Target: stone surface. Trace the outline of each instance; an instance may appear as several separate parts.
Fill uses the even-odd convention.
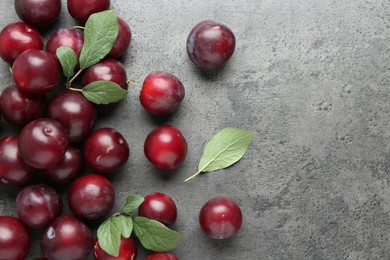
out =
[[[351,259],[390,259],[390,101],[389,81],[390,25],[390,1],[380,0],[337,1],[333,0],[269,0],[223,1],[189,0],[137,1],[112,0],[112,7],[132,26],[133,38],[128,54],[122,59],[130,80],[140,82],[152,71],[161,70],[171,72],[181,79],[186,89],[186,97],[179,111],[167,119],[149,116],[142,108],[138,99],[139,89],[131,86],[129,96],[115,108],[100,113],[97,127],[114,127],[120,130],[131,146],[131,157],[126,166],[110,178],[116,188],[117,198],[113,212],[117,211],[128,193],[146,195],[155,191],[163,192],[174,198],[178,207],[178,220],[174,227],[183,234],[183,241],[178,249],[172,251],[181,259]],[[201,20],[211,18],[229,26],[236,35],[237,48],[230,62],[221,70],[205,73],[194,67],[188,59],[185,49],[186,38],[192,27]],[[198,177],[187,183],[183,180],[194,172],[206,141],[220,129],[227,126],[238,127],[254,131],[255,139],[248,152],[239,163],[230,168]],[[184,165],[176,171],[165,174],[153,167],[143,155],[143,142],[148,132],[158,125],[167,123],[174,125],[181,129],[189,144],[189,153]],[[242,229],[234,238],[224,241],[213,241],[204,236],[198,225],[198,211],[207,200],[218,195],[230,196],[241,206],[244,216]],[[1,188],[0,193],[0,213],[15,215],[16,190]],[[0,4],[0,27],[18,20],[11,0],[2,0]],[[69,17],[64,0],[60,21],[43,33],[46,40],[50,32],[60,27],[71,27],[77,23]],[[0,64],[1,89],[13,82],[5,63]],[[18,129],[1,122],[1,137],[17,133]],[[40,255],[39,243],[35,240],[31,253],[31,259]],[[141,249],[138,260],[148,253]],[[90,223],[91,227],[96,229],[98,223]]]

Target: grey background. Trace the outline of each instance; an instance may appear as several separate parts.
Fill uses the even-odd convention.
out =
[[[112,0],[112,7],[132,26],[133,38],[130,49],[123,60],[129,79],[141,83],[151,71],[162,70],[173,73],[181,79],[186,89],[186,97],[178,112],[166,119],[152,117],[142,109],[138,101],[139,89],[130,86],[130,96],[115,109],[100,114],[96,128],[107,126],[117,128],[126,137],[131,149],[131,156],[126,166],[110,178],[115,186],[117,198],[113,212],[117,211],[128,193],[146,195],[155,191],[161,191],[173,197],[179,209],[178,218],[175,228],[183,234],[183,243],[173,252],[182,259],[390,259],[390,175],[389,67],[390,0],[254,0],[238,1],[188,0],[134,1]],[[201,20],[211,18],[228,25],[236,35],[237,41],[236,51],[227,66],[216,72],[203,72],[193,66],[187,57],[185,46],[187,36],[192,27]],[[220,129],[227,126],[238,127],[254,131],[255,139],[246,155],[239,163],[228,169],[200,176],[185,184],[184,179],[195,172],[206,141]],[[185,163],[176,171],[166,174],[154,168],[143,155],[143,142],[148,132],[165,122],[177,126],[187,138],[189,150]],[[218,195],[229,196],[238,202],[244,214],[242,229],[234,238],[224,241],[212,241],[202,233],[198,224],[198,211],[208,199]],[[0,193],[0,213],[15,215],[14,202],[17,190],[1,188]],[[1,0],[0,27],[18,20],[11,0]],[[64,0],[60,21],[43,34],[46,38],[55,28],[72,26],[77,23],[69,17]],[[0,64],[1,88],[13,83],[5,63]],[[16,129],[1,122],[1,137],[17,133]],[[31,258],[42,255],[36,240],[31,251]],[[147,252],[140,250],[138,259],[142,259]]]

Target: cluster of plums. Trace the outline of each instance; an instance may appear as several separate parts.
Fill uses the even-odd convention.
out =
[[[110,256],[100,248],[98,240],[94,242],[92,232],[81,220],[95,220],[104,218],[114,206],[115,192],[112,183],[104,176],[117,172],[125,165],[130,154],[129,145],[120,132],[112,128],[93,129],[97,117],[96,106],[87,100],[79,91],[65,90],[53,95],[61,80],[61,66],[55,54],[58,47],[67,45],[79,56],[84,42],[84,35],[77,29],[60,28],[51,34],[45,48],[41,35],[35,28],[43,28],[54,23],[61,13],[62,0],[15,0],[15,10],[22,21],[9,24],[0,31],[0,57],[10,66],[15,84],[4,88],[0,96],[0,114],[6,122],[21,128],[20,134],[0,139],[0,183],[7,186],[23,188],[16,197],[16,209],[18,217],[0,216],[0,259],[25,259],[32,245],[28,229],[42,229],[41,246],[46,260],[85,259],[92,249],[96,259],[135,259],[137,250],[134,238],[121,238],[119,257]],[[235,47],[235,39],[231,30],[222,24],[207,20],[196,25],[187,38],[187,53],[192,62],[203,69],[214,69],[222,67],[232,55]],[[156,71],[150,74],[144,79],[139,97],[141,105],[150,113],[161,116],[172,114],[178,108],[185,95],[184,86],[177,77],[167,72]],[[167,171],[180,167],[187,154],[187,143],[181,131],[173,126],[164,125],[156,128],[147,135],[144,144],[144,152],[147,159],[157,167]],[[115,82],[124,89],[129,88],[125,68],[117,59],[127,52],[131,39],[131,31],[127,22],[118,17],[119,34],[113,48],[105,58],[82,73],[81,85],[85,86],[95,81],[102,80]],[[241,210],[235,202],[225,197],[217,197],[210,200],[202,207],[199,217],[201,228],[208,236],[218,239],[231,237],[239,230],[242,220]],[[176,221],[177,211],[174,201],[167,195],[157,192],[146,196],[137,213],[170,226]],[[80,22],[85,22],[90,15],[110,8],[110,0],[67,0],[67,6],[69,14]],[[68,192],[69,206],[74,216],[62,215],[63,203],[61,197],[55,189],[45,184],[30,184],[39,171],[54,186],[70,185]],[[179,259],[170,253],[156,253],[144,258],[148,260]],[[79,176],[84,162],[96,173]],[[47,94],[53,96],[48,100]]]

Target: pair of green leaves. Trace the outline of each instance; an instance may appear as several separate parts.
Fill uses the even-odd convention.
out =
[[[80,75],[83,70],[97,63],[105,57],[111,50],[115,42],[118,35],[118,24],[116,14],[114,10],[108,10],[91,15],[85,24],[84,33],[84,44],[78,61],[76,53],[71,48],[64,46],[61,47],[56,50],[56,54],[62,66],[64,75],[67,79],[67,86],[69,87],[75,78]],[[119,101],[127,95],[127,91],[123,89],[116,83],[105,81],[97,81],[88,85],[81,89],[77,89],[71,88],[71,90],[79,91],[90,101],[97,104],[107,104]],[[75,74],[75,69],[79,62],[80,70]]]
[[[181,235],[177,232],[168,228],[160,222],[143,217],[137,216],[130,216],[131,213],[141,205],[144,200],[143,197],[136,195],[131,195],[127,197],[125,206],[122,209],[120,214],[116,214],[107,219],[106,221],[101,224],[97,231],[98,238],[100,247],[109,254],[116,257],[119,253],[120,237],[122,236],[126,238],[130,237],[133,231],[145,248],[157,252],[162,252],[169,251],[177,247],[181,240]]]
[[[203,172],[209,172],[219,170],[230,166],[238,161],[243,157],[247,150],[250,144],[253,140],[253,133],[250,131],[244,130],[237,128],[224,128],[211,138],[206,145],[198,166],[198,171],[193,175],[185,180],[186,181],[190,180],[198,175]]]

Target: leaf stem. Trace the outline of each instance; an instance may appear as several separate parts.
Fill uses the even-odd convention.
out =
[[[8,66],[10,73],[13,74],[13,71],[11,66]]]
[[[127,79],[126,84],[130,84],[138,87],[142,87],[144,85],[134,82],[133,82],[129,80],[128,81]]]
[[[69,87],[68,89],[73,91],[82,92],[82,89],[73,88]]]
[[[186,182],[190,180],[199,175],[202,171],[201,170],[197,172],[191,176],[187,178],[184,182]]]
[[[83,70],[84,69],[80,69],[68,82],[67,84],[68,86],[69,89],[71,85],[74,80],[80,75]]]

